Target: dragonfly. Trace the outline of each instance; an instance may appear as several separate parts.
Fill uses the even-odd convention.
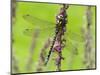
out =
[[[55,34],[56,26],[54,22],[51,22],[46,20],[40,19],[31,15],[28,14],[24,15],[23,14],[23,19],[29,23],[30,24],[32,25],[26,27],[23,32],[24,35],[29,37],[33,35],[32,34],[36,28],[37,29],[38,29],[42,35],[43,34],[46,35],[47,38],[49,38],[49,37],[53,39],[53,38]],[[73,32],[72,31],[67,29],[67,31],[64,36],[66,40],[67,44],[66,42],[66,48],[69,49],[76,46],[77,43],[77,47],[79,43],[79,45],[82,44],[83,44],[84,40],[83,42],[82,36],[83,38],[82,34],[77,33]]]
[[[48,35],[52,37],[54,36],[55,32],[55,26],[56,28],[55,23],[51,22],[41,19],[38,18],[30,15],[24,15],[23,17],[25,21],[26,21],[30,24],[32,24],[30,26],[26,27],[23,32],[24,35],[28,36],[32,36],[32,34],[35,30],[36,29],[40,30],[41,33],[44,32],[50,33],[51,34],[46,34],[48,37]],[[69,40],[78,42],[82,43],[83,41],[81,38],[83,37],[82,34],[77,33],[70,31],[72,30],[67,30],[65,37],[67,36],[67,40]],[[36,25],[34,27],[32,25]],[[42,33],[44,34],[46,33]],[[43,28],[42,29],[42,27],[43,27]],[[70,35],[72,36],[69,36]]]

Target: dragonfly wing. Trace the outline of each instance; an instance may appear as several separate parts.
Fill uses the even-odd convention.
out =
[[[68,39],[66,41],[67,45],[66,43],[66,48],[72,52],[76,55],[78,54],[78,43],[72,41]]]
[[[50,27],[55,26],[55,23],[44,20],[38,18],[30,15],[24,15],[23,18],[28,22],[31,24],[36,25],[38,27]]]
[[[65,36],[68,37],[66,38],[74,42],[83,43],[84,42],[83,37],[83,35],[75,32],[70,31],[69,30]]]
[[[55,27],[54,23],[49,22],[35,17],[28,15],[24,15],[23,18],[28,22],[34,26],[32,27],[28,27],[27,25],[27,29],[26,27],[23,32],[24,32],[24,34],[28,36],[32,36],[32,33],[37,29],[41,32],[39,33],[46,34],[46,36],[53,36],[55,33]]]
[[[71,53],[72,51],[76,56],[78,53],[78,49],[79,51],[80,46],[83,46],[84,42],[81,34],[70,31],[67,31],[64,37],[66,40],[66,47],[65,47],[68,51],[69,49]]]

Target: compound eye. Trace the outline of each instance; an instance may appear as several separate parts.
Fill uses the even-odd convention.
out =
[[[60,17],[63,17],[63,15],[60,15]]]
[[[57,17],[60,18],[60,15]]]

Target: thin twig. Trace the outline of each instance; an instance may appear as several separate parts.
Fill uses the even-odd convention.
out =
[[[34,49],[36,45],[36,40],[39,34],[39,30],[36,30],[33,34],[31,47],[30,48],[29,54],[28,61],[26,65],[26,69],[29,70],[33,67],[30,66],[32,66],[33,60]]]
[[[93,49],[92,44],[93,46],[92,42],[93,40],[91,31],[92,21],[92,15],[91,6],[87,6],[86,13],[87,25],[85,30],[87,30],[83,33],[85,34],[84,37],[85,43],[85,47],[84,60],[85,60],[84,63],[86,66],[86,68],[93,68],[94,63],[95,64],[93,60],[96,60],[91,56],[95,54],[92,52]]]
[[[12,59],[12,69],[13,71],[11,72],[15,73],[19,73],[18,61],[15,56],[13,52]]]
[[[41,48],[40,56],[37,68],[37,70],[36,68],[37,72],[39,72],[43,71],[43,67],[45,63],[46,51],[46,50],[50,45],[52,41],[49,39],[51,38],[49,38],[44,45],[42,49]]]
[[[16,14],[16,7],[17,3],[16,5],[16,0],[11,0],[12,4],[11,2],[12,8],[11,7],[12,19],[12,24],[16,23],[15,22]]]
[[[12,56],[12,65],[11,63],[12,67],[12,72],[17,73],[19,72],[18,61],[15,56],[14,49],[12,49],[12,53],[13,51]],[[11,0],[11,6],[12,4],[11,11],[12,15],[11,13],[12,23],[12,28],[15,22],[15,18],[16,14],[15,16],[16,10],[16,0]],[[12,44],[15,42],[13,35],[13,32],[11,32],[12,36],[11,40]]]

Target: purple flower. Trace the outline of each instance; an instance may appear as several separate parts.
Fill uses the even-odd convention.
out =
[[[56,59],[56,65],[59,65],[62,59],[64,60],[64,58],[60,56],[59,55]]]
[[[55,49],[57,52],[61,52],[62,49],[61,46],[56,46]]]

